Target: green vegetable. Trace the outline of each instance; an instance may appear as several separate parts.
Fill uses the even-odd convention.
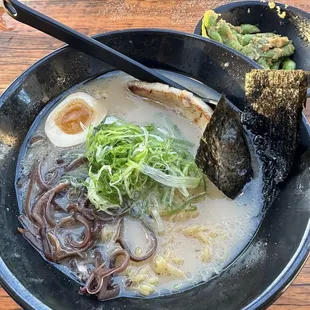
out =
[[[224,44],[228,45],[230,47],[239,51],[242,49],[242,45],[239,42],[237,37],[233,33],[229,26],[225,21],[221,20],[218,23],[218,27],[219,35],[220,35],[222,39]]]
[[[294,46],[288,38],[272,33],[260,33],[260,29],[254,25],[248,24],[243,24],[239,26],[235,26],[220,18],[220,15],[211,10],[205,12],[202,22],[202,35],[210,38],[226,45],[242,53],[255,61],[266,69],[279,69],[280,63],[293,54],[295,50]],[[288,62],[284,64],[291,70],[294,66],[293,62]]]
[[[283,61],[281,68],[284,70],[295,70],[296,68],[296,64],[293,60],[289,59],[287,59]]]
[[[110,213],[119,213],[133,207],[135,213],[140,215],[144,213],[169,214],[189,208],[196,196],[205,195],[205,187],[201,170],[197,166],[191,153],[189,143],[180,139],[168,129],[157,128],[153,125],[141,126],[126,123],[120,120],[115,120],[111,123],[107,121],[96,128],[90,128],[86,142],[86,153],[89,163],[89,178],[86,182],[89,200],[100,210]]]
[[[202,23],[205,28],[207,28],[215,26],[217,20],[219,15],[214,12],[215,11],[209,10],[205,12],[203,19],[203,23]]]
[[[238,37],[237,37],[239,41],[242,46],[246,46],[247,45],[251,42],[255,35],[251,34],[246,34],[244,35],[238,35]]]
[[[282,62],[282,60],[278,60],[278,61],[274,63],[271,67],[271,69],[278,70],[279,69]]]
[[[208,33],[210,38],[218,42],[223,43],[223,41],[220,34],[215,30],[214,29],[210,29]]]
[[[259,64],[266,69],[270,69],[269,65],[265,58],[259,58],[257,61],[258,65]]]
[[[260,31],[260,30],[257,26],[249,24],[244,24],[240,25],[242,31],[241,34],[252,34],[259,33]]]
[[[293,47],[292,43],[281,48],[274,48],[268,51],[261,54],[262,57],[268,58],[275,62],[279,60],[281,58],[287,57],[293,54],[294,52],[294,45]]]

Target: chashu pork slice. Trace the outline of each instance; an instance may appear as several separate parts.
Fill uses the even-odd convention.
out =
[[[182,116],[189,119],[201,129],[204,130],[211,117],[213,110],[204,102],[199,98],[193,95],[192,93],[185,90],[180,90],[161,83],[151,83],[139,81],[132,81],[128,83],[128,89],[134,94],[145,98],[154,100],[158,102],[166,107],[170,108],[178,112]]]

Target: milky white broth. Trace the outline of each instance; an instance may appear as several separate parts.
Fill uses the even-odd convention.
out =
[[[246,187],[243,193],[233,201],[225,197],[210,181],[207,185],[207,196],[205,200],[197,204],[198,211],[190,214],[189,218],[181,219],[176,215],[169,217],[163,217],[165,228],[164,233],[157,235],[158,245],[156,253],[145,261],[138,263],[131,262],[124,274],[114,276],[114,282],[121,284],[121,296],[144,296],[139,293],[139,286],[144,285],[145,281],[125,289],[124,285],[126,278],[136,276],[144,265],[147,269],[147,277],[158,277],[158,283],[152,296],[177,292],[206,280],[218,273],[238,256],[252,237],[259,225],[261,205],[256,194],[260,184],[256,181],[252,181]],[[133,95],[125,88],[125,83],[131,79],[128,75],[118,72],[113,72],[79,86],[70,92],[85,92],[92,96],[105,106],[109,115],[120,117],[128,122],[139,124],[154,123],[157,127],[176,124],[184,138],[194,144],[192,150],[194,156],[197,149],[202,132],[188,120],[181,117],[171,110],[166,109],[160,104]],[[54,147],[51,143],[45,143],[44,146],[33,147],[26,150],[21,161],[19,172],[26,174],[30,169],[34,159],[41,159],[46,158],[50,166],[58,155],[65,154],[68,150]],[[126,218],[125,223],[125,233],[127,241],[131,248],[143,248],[147,246],[142,227],[133,218]],[[171,264],[184,272],[185,277],[179,278],[174,276],[158,275],[154,272],[154,258],[159,256],[168,257],[170,252]],[[219,94],[207,87],[191,79],[171,73],[162,72],[177,81],[207,97],[218,98]],[[110,238],[116,228],[115,224],[108,224],[103,230],[102,235],[103,241],[98,244],[103,253],[113,251],[117,246]],[[210,231],[202,233],[210,240],[205,244],[198,237],[185,236],[181,230],[195,224],[208,226]],[[80,282],[79,276],[68,262],[64,262],[63,266],[55,265],[71,277]],[[44,123],[49,112],[45,113],[31,135],[44,134]],[[17,190],[22,202],[25,201],[27,185]],[[86,272],[86,263],[78,262],[77,266],[80,272]],[[76,153],[80,153],[84,145],[75,147]],[[76,233],[80,233],[78,226]]]

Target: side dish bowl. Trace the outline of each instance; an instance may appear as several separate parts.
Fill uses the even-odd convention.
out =
[[[295,47],[295,52],[292,59],[297,64],[297,69],[310,70],[310,13],[304,11],[294,7],[283,5],[285,4],[274,3],[274,8],[270,8],[270,2],[266,1],[239,1],[220,6],[214,9],[217,14],[221,14],[221,18],[234,25],[247,24],[256,25],[263,32],[274,32],[283,36],[287,36],[291,40],[292,40]],[[194,32],[196,34],[201,35],[202,20],[200,20],[196,26]],[[285,12],[284,18],[279,17],[279,12]]]
[[[31,125],[36,117],[46,105],[67,90],[76,85],[115,69],[105,64],[68,47],[64,47],[45,57],[30,68],[14,81],[0,98],[0,232],[1,236],[0,249],[0,283],[24,309],[188,309],[252,309],[265,308],[278,297],[294,278],[308,257],[310,241],[309,223],[310,155],[305,153],[300,166],[297,161],[290,178],[284,185],[279,197],[267,211],[259,230],[248,246],[235,261],[219,274],[206,283],[180,293],[162,297],[141,299],[123,298],[102,302],[76,294],[78,285],[40,257],[37,251],[17,232],[19,212],[14,187],[15,169],[20,148]],[[168,70],[183,74],[208,85],[220,93],[225,93],[230,100],[242,109],[244,101],[244,84],[245,74],[255,68],[260,68],[253,61],[213,41],[193,35],[167,30],[141,30],[120,31],[98,35],[96,39],[150,67]],[[310,144],[310,132],[308,123],[303,116],[301,131],[301,143],[307,148]]]

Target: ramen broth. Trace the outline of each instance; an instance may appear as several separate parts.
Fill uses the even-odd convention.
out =
[[[260,221],[261,204],[256,195],[260,183],[256,179],[246,185],[243,193],[234,200],[227,199],[211,182],[207,180],[207,195],[205,199],[197,204],[197,210],[188,212],[182,212],[169,216],[162,217],[165,229],[161,232],[156,234],[158,243],[156,251],[150,258],[141,262],[131,262],[124,272],[114,275],[114,283],[120,284],[121,291],[119,296],[153,296],[172,293],[191,287],[220,273],[223,268],[233,261],[241,252],[255,233]],[[187,119],[183,118],[173,111],[166,108],[156,102],[138,97],[130,93],[125,85],[131,78],[125,74],[118,72],[108,74],[79,86],[70,92],[85,92],[93,97],[106,107],[109,116],[119,117],[127,122],[142,125],[151,123],[159,127],[171,128],[175,124],[184,139],[192,143],[192,152],[194,156],[203,132]],[[51,144],[47,139],[29,146],[30,137],[39,136],[45,137],[44,124],[49,112],[44,111],[39,117],[27,142],[28,146],[22,156],[18,170],[20,178],[17,184],[18,195],[24,207],[29,182],[18,184],[23,177],[28,175],[35,160],[40,160],[44,159],[45,165],[43,169],[47,170],[52,167],[56,158],[64,158],[85,152],[84,144],[68,148],[58,148]],[[112,240],[116,233],[117,225],[116,221],[105,224],[101,230],[98,243],[89,249],[86,258],[71,258],[54,265],[82,284],[86,280],[89,261],[90,257],[94,255],[94,248],[100,251],[104,257],[120,246]],[[126,216],[124,222],[124,234],[129,247],[141,252],[147,247],[150,241],[145,237],[144,228],[137,219]],[[218,99],[218,94],[211,89],[195,81],[177,74],[162,72],[177,81],[184,84],[203,95]],[[71,235],[73,240],[78,243],[83,226],[77,224],[71,227]],[[87,177],[87,168],[84,167],[68,174]],[[68,198],[59,196],[57,200],[58,205],[64,207],[68,202]],[[172,269],[171,273],[160,272],[161,264]],[[57,216],[62,219],[65,215],[60,212]],[[61,239],[62,229],[57,236]]]

